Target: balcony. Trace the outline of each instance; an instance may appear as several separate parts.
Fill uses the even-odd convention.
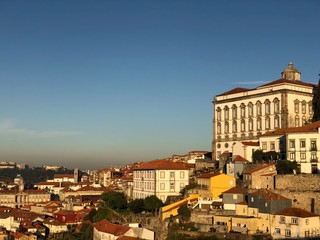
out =
[[[310,151],[317,151],[317,147],[316,146],[312,146],[310,149]]]

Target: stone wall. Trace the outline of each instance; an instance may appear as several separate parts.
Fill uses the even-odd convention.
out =
[[[276,189],[281,189],[295,191],[319,191],[320,189],[320,174],[299,174],[295,175],[277,175],[276,177],[276,181],[275,186],[276,184]]]
[[[312,203],[314,206],[314,213],[320,214],[320,174],[300,174],[296,175],[277,175],[275,180],[275,185],[276,189],[273,191],[285,197],[292,199],[293,207],[296,207],[304,209],[308,211],[312,211]]]

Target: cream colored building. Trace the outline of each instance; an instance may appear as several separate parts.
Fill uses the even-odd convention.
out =
[[[215,160],[225,151],[232,152],[235,145],[240,142],[247,141],[258,141],[259,136],[274,129],[301,126],[313,116],[312,99],[316,85],[301,81],[301,74],[290,62],[288,68],[281,73],[281,79],[260,86],[253,89],[241,88],[236,88],[216,96],[213,101],[214,108],[213,129],[212,158]]]
[[[272,235],[273,239],[282,239],[295,238],[293,239],[302,238],[309,238],[320,239],[320,216],[298,208],[288,208],[274,214],[274,218],[272,230]]]
[[[286,159],[292,161],[297,161],[299,168],[299,172],[304,173],[320,173],[320,152],[318,148],[320,141],[320,121],[318,121],[301,127],[299,127],[278,129],[273,131],[268,132],[260,137],[260,148],[264,151],[271,151],[271,146],[276,146],[272,149],[280,154],[282,159]]]
[[[133,169],[133,199],[145,198],[152,195],[156,195],[159,199],[165,202],[168,196],[176,196],[180,194],[180,190],[189,184],[189,171],[187,167],[182,163],[178,162],[174,162],[167,160],[156,160],[148,162],[141,164],[138,168]]]
[[[19,208],[24,205],[27,205],[33,203],[46,202],[50,201],[51,197],[51,194],[43,190],[26,190],[22,191],[10,190],[4,190],[0,191],[0,205],[15,208]]]

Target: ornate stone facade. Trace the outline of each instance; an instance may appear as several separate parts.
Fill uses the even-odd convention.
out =
[[[225,151],[232,152],[235,144],[245,141],[258,141],[259,136],[269,131],[280,128],[303,126],[313,115],[312,100],[316,85],[309,83],[302,82],[300,79],[301,74],[298,70],[294,68],[290,62],[288,68],[283,71],[281,79],[260,86],[253,89],[241,88],[237,88],[221,94],[214,97],[213,102],[214,109],[213,126],[212,159],[215,160]]]

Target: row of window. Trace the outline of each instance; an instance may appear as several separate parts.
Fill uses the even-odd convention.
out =
[[[154,179],[155,172],[153,171],[134,171],[134,178],[141,178],[150,179]],[[179,174],[180,179],[185,179],[186,176],[185,171],[180,171]],[[170,174],[169,175],[170,179],[174,179],[176,176],[176,172],[172,171],[168,173]],[[162,179],[166,178],[166,171],[160,171],[160,178]]]
[[[317,151],[317,144],[315,139],[311,139],[310,142],[310,150],[313,151]],[[294,139],[290,139],[289,142],[289,148],[294,149],[292,148],[296,148],[296,140]],[[307,140],[303,139],[299,141],[299,145],[301,149],[306,148],[306,141]]]
[[[309,110],[309,115],[313,115],[313,110],[312,103],[311,101],[307,103],[306,101],[302,101],[301,104],[301,113],[306,115],[307,111],[307,105]],[[280,103],[279,99],[275,98],[273,101],[274,106],[273,111],[274,115],[280,113]],[[270,115],[271,113],[271,103],[268,99],[264,103],[265,116],[266,115]],[[256,107],[256,116],[262,116],[262,103],[258,100],[255,105]],[[250,102],[247,106],[248,110],[247,113],[249,118],[254,116],[254,105]],[[238,107],[234,104],[231,108],[232,115],[232,119],[237,119],[238,117]],[[242,118],[246,118],[246,106],[243,102],[240,106],[240,117]],[[300,101],[295,99],[294,104],[294,110],[297,115],[300,111]],[[230,109],[227,105],[223,108],[224,112],[224,120],[229,120],[229,115]],[[217,112],[217,121],[221,121],[222,119],[221,112],[222,114],[222,110],[219,106],[216,110]]]
[[[262,120],[261,118],[257,118],[256,121],[256,130],[258,131],[263,130],[262,127]],[[254,131],[254,119],[250,118],[248,121],[248,131]],[[270,117],[266,117],[264,121],[265,121],[265,129],[270,129],[271,127],[271,121]],[[279,116],[275,116],[274,119],[274,128],[279,128],[280,126],[280,120]],[[240,131],[242,132],[246,132],[246,122],[245,120],[241,120],[240,125]],[[238,123],[237,121],[233,121],[232,124],[232,132],[234,133],[238,132]],[[225,122],[224,125],[224,133],[227,134],[230,132],[229,126],[229,122]],[[219,121],[217,124],[217,134],[222,134],[222,130],[221,125],[222,125]]]
[[[133,184],[134,188],[143,189],[150,190],[154,190],[154,181],[150,182],[142,181],[137,182],[139,181],[134,181]]]
[[[289,155],[289,159],[292,160],[296,160],[296,153],[294,152],[290,152]],[[316,160],[316,162],[318,158],[317,157],[317,152],[311,152],[311,160]],[[301,160],[305,160],[306,158],[306,152],[300,152],[300,158]]]

